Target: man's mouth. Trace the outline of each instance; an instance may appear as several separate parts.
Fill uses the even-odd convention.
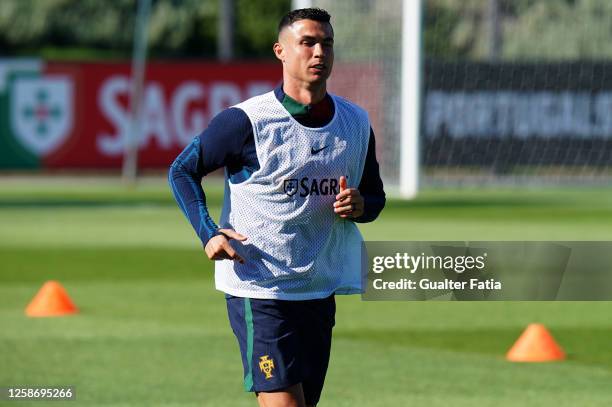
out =
[[[328,68],[327,67],[325,64],[316,64],[309,67],[312,69],[316,69],[314,70],[322,71]]]

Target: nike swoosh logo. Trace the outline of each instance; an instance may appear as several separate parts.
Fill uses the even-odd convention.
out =
[[[317,149],[316,149],[313,147],[311,147],[311,154],[314,155],[320,152],[330,146],[328,145],[325,146],[321,148]]]

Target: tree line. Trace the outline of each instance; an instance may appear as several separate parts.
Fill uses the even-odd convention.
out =
[[[612,43],[609,39],[612,28],[612,0],[424,0],[424,50],[426,56],[443,59],[492,60],[531,60],[606,59],[612,57]],[[54,59],[126,59],[132,51],[137,0],[0,0],[0,56],[36,55]],[[152,0],[148,34],[149,54],[152,58],[194,58],[214,59],[218,55],[217,42],[220,7],[220,0]],[[253,59],[272,58],[271,45],[275,41],[277,21],[291,8],[291,0],[235,0],[234,51],[235,59]],[[357,5],[362,4],[360,18],[352,20],[355,27],[344,27],[349,34],[368,30],[364,4],[374,0],[351,0]],[[399,35],[397,27],[389,27],[391,37]]]
[[[43,57],[62,59],[123,59],[129,57],[132,51],[137,5],[137,0],[0,0],[0,56],[38,55]],[[149,55],[153,58],[215,58],[217,54],[217,40],[218,16],[220,7],[219,0],[152,0],[148,36]],[[235,58],[246,59],[272,57],[271,46],[276,37],[276,27],[279,20],[291,7],[291,0],[234,0],[235,4]]]

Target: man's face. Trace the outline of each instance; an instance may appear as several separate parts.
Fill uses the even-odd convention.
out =
[[[305,19],[295,22],[282,30],[279,36],[279,42],[274,45],[275,54],[283,63],[285,76],[300,82],[312,83],[323,82],[330,76],[332,69],[334,56],[333,51],[333,31],[331,25],[328,23]]]

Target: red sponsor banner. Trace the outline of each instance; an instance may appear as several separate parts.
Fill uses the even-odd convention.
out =
[[[275,63],[266,64],[164,63],[159,62],[147,65],[142,108],[143,120],[139,137],[139,168],[154,168],[167,167],[186,145],[205,128],[211,119],[224,109],[250,97],[270,90],[280,82],[282,75],[280,66]],[[68,78],[72,81],[73,96],[71,124],[62,144],[42,158],[44,168],[121,168],[124,148],[130,129],[129,95],[130,91],[130,65],[125,63],[90,63],[74,64],[46,63],[44,70],[44,75]]]

